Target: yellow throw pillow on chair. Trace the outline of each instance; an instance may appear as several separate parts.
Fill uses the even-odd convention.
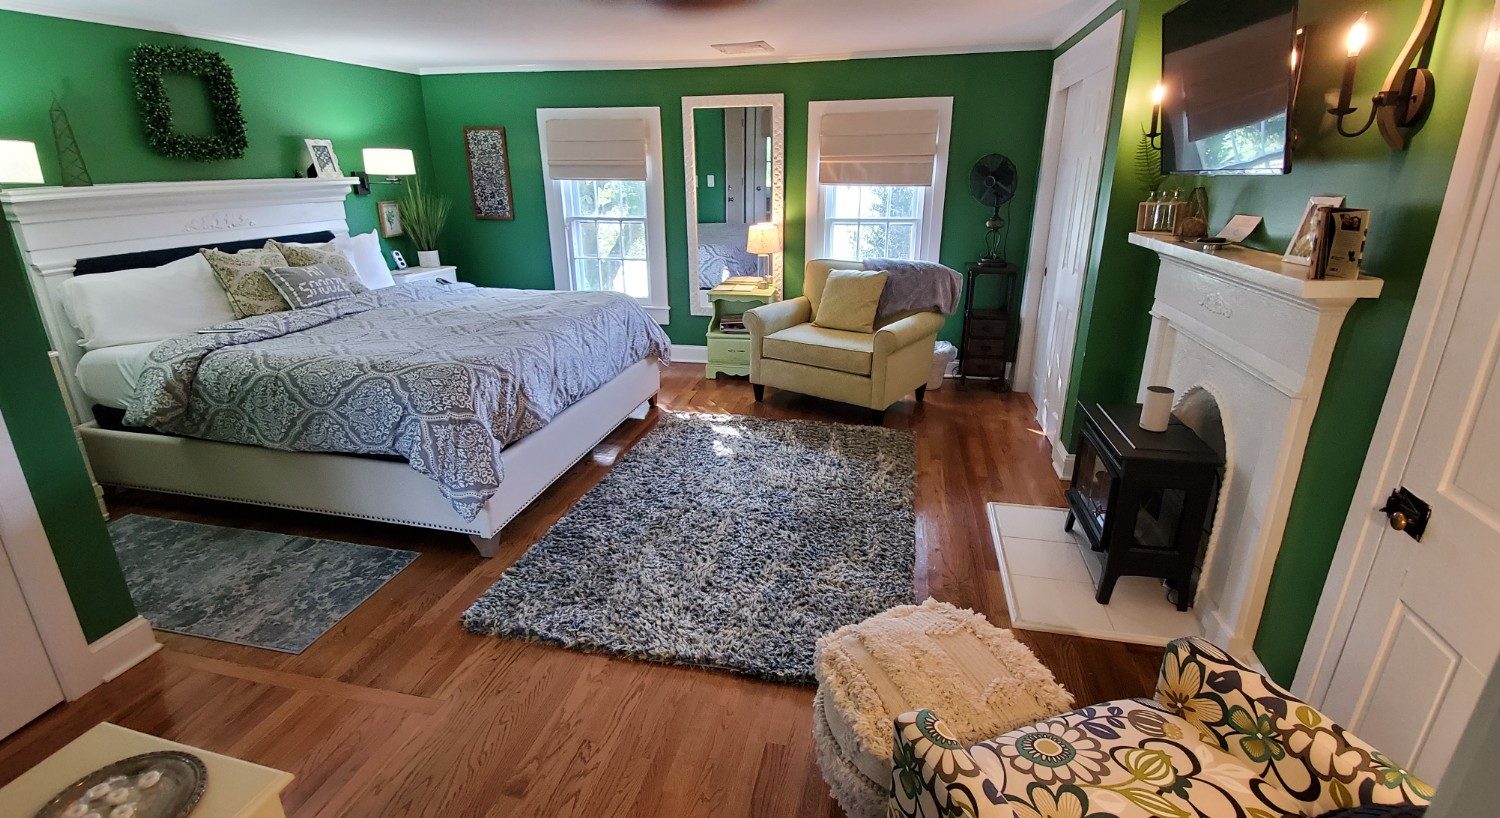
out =
[[[813,323],[820,327],[868,334],[873,332],[879,304],[889,273],[881,271],[833,270],[828,275]]]

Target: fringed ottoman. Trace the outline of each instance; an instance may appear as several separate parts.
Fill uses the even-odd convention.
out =
[[[1048,669],[1008,631],[994,627],[980,614],[930,599],[918,606],[900,606],[822,637],[815,648],[815,671],[819,686],[814,701],[813,730],[817,759],[832,793],[850,818],[879,818],[885,815],[891,778],[894,717],[921,708],[935,709],[961,741],[969,745],[1072,708],[1072,696],[1057,683]]]

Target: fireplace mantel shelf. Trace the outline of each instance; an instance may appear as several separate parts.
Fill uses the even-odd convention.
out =
[[[1165,257],[1170,257],[1217,275],[1239,280],[1310,302],[1339,301],[1379,297],[1383,286],[1383,279],[1363,275],[1357,280],[1310,280],[1304,277],[1308,268],[1286,262],[1277,254],[1240,247],[1229,247],[1216,254],[1207,253],[1176,241],[1170,234],[1134,232],[1129,235],[1130,243],[1149,249]]]

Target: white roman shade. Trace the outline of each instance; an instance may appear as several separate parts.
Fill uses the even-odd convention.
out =
[[[547,164],[549,177],[554,180],[630,180],[643,181],[647,179],[647,148],[648,126],[644,120],[629,118],[602,118],[598,119],[554,119],[546,123]]]
[[[940,116],[934,109],[824,113],[819,126],[819,156],[818,181],[823,184],[914,185],[932,185]]]

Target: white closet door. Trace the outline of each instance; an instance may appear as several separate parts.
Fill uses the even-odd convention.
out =
[[[9,735],[63,700],[63,693],[12,568],[3,541],[0,539],[0,658],[0,692],[0,739]]]

